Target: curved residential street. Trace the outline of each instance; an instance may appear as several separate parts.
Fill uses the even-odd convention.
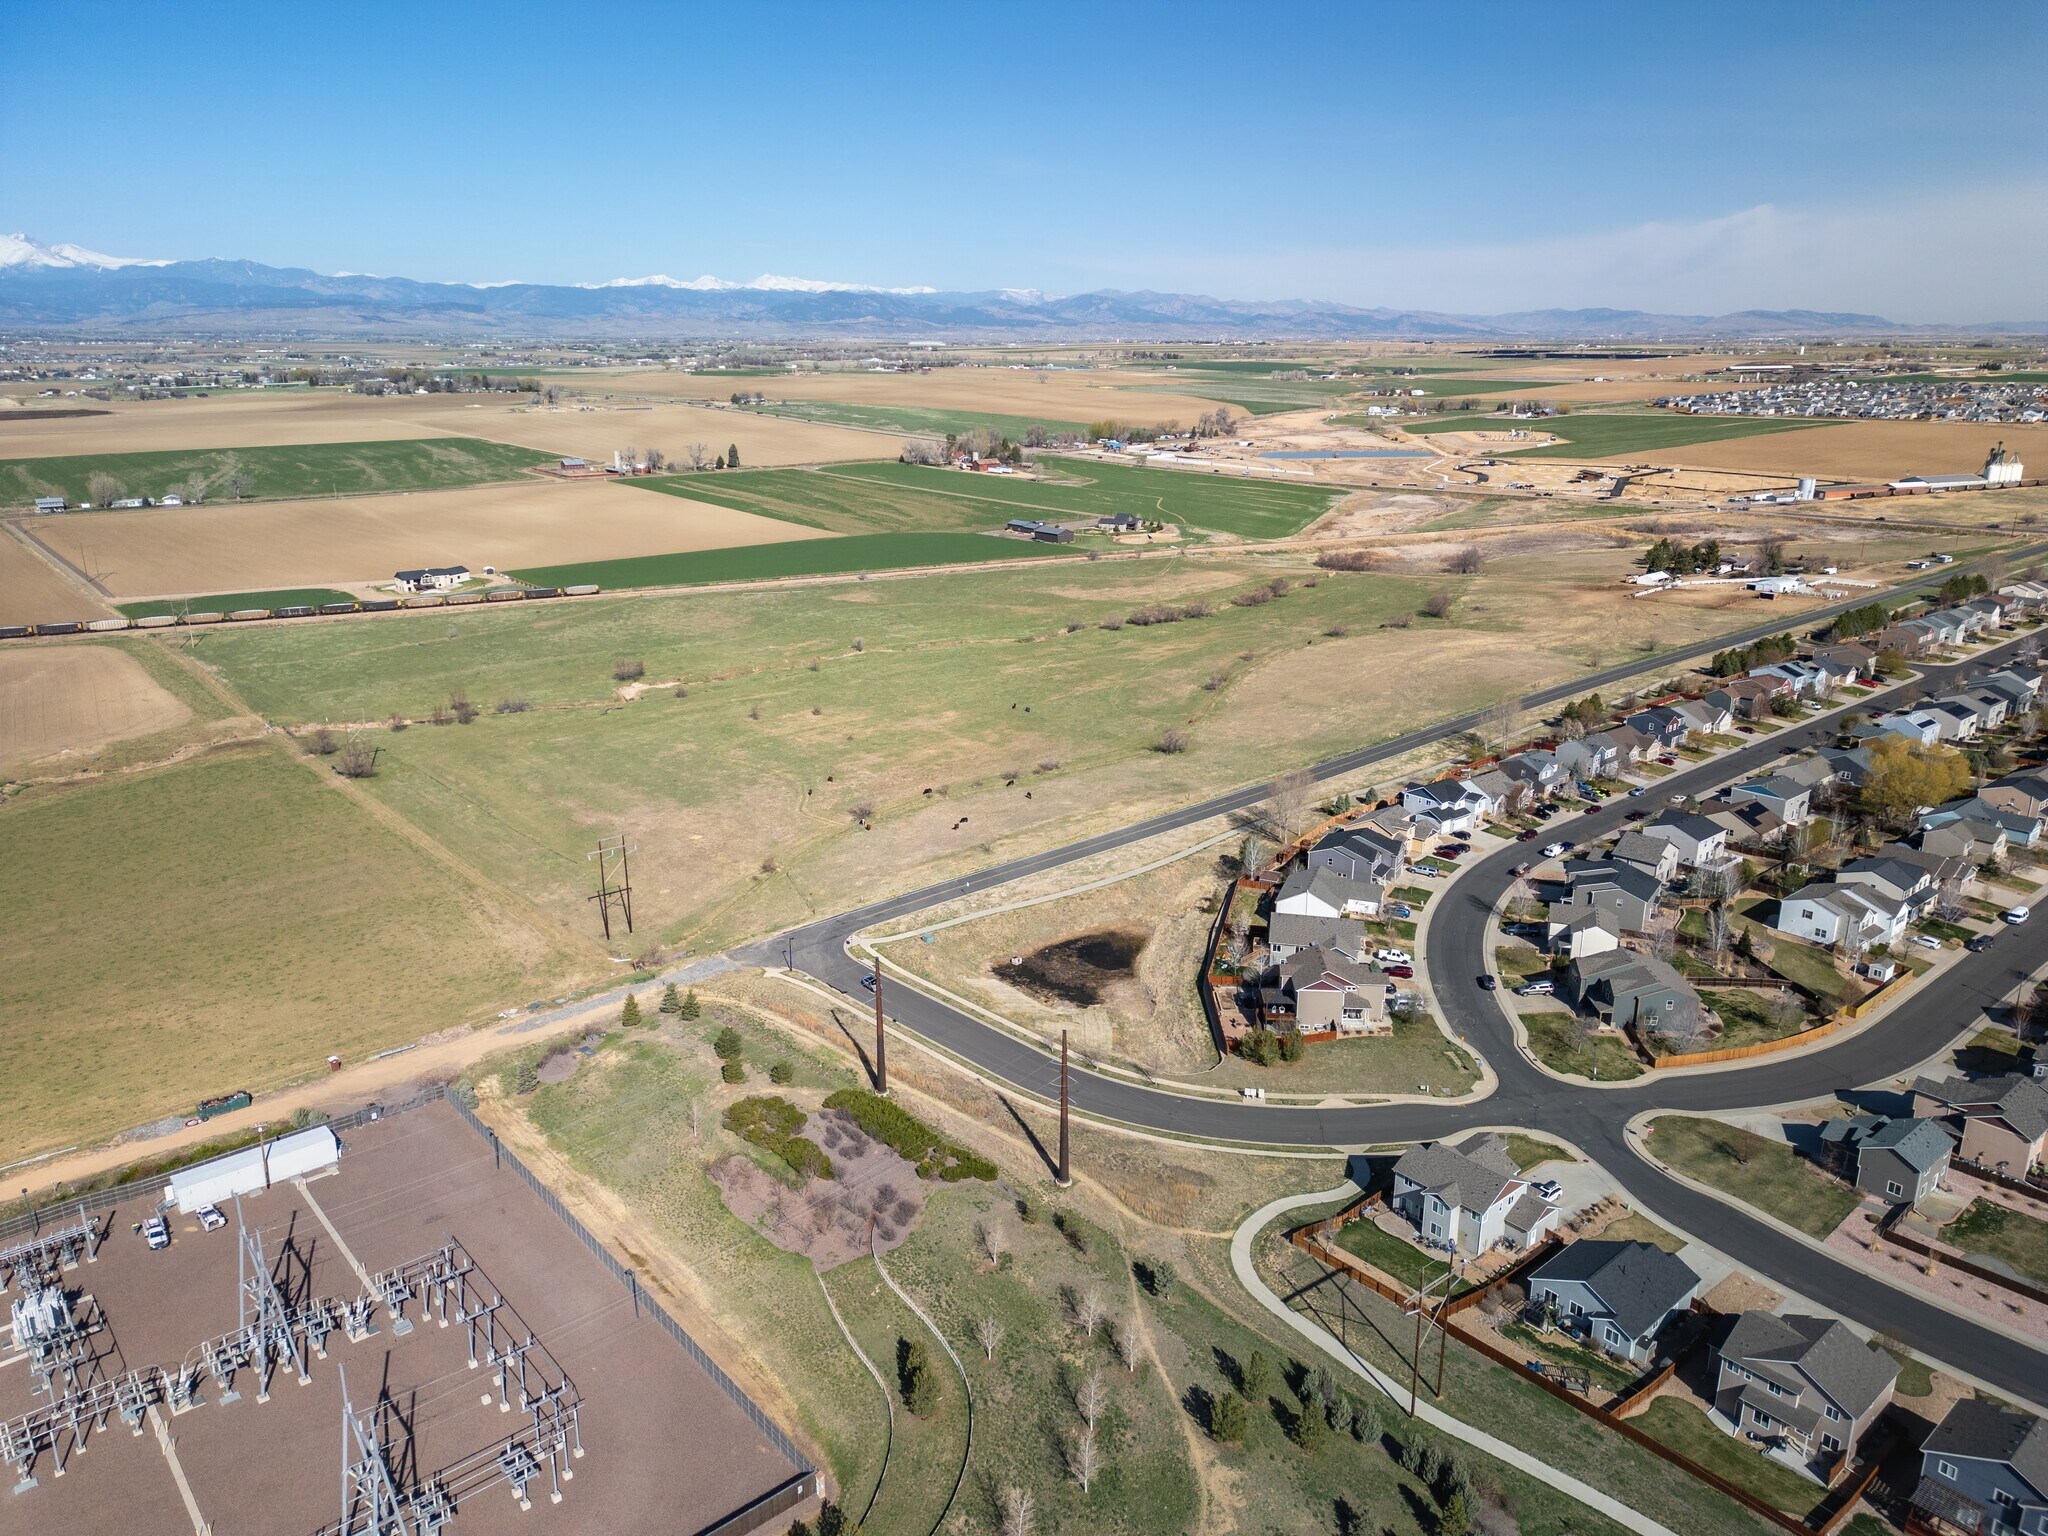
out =
[[[2015,978],[2048,965],[2048,924],[2013,928],[1986,952],[1959,956],[1937,981],[1839,1042],[1733,1069],[1674,1072],[1610,1088],[1564,1081],[1541,1070],[1521,1052],[1505,1008],[1476,982],[1488,965],[1486,926],[1527,852],[1514,843],[1464,868],[1425,913],[1430,983],[1448,1028],[1485,1057],[1497,1080],[1493,1092],[1473,1101],[1294,1108],[1189,1096],[1079,1070],[1072,1075],[1072,1103],[1086,1115],[1171,1134],[1270,1145],[1344,1148],[1445,1137],[1473,1127],[1521,1127],[1562,1137],[1601,1165],[1630,1197],[1759,1276],[1824,1303],[1858,1323],[1894,1334],[1928,1356],[2023,1399],[2037,1398],[2048,1361],[2010,1336],[1932,1304],[1658,1169],[1631,1148],[1630,1120],[1650,1109],[1720,1112],[1812,1099],[1905,1074],[1947,1044],[1980,1010],[2012,988]],[[847,944],[862,929],[1261,802],[1268,789],[1258,785],[1070,845],[819,921],[738,952],[743,962],[800,971],[865,1007],[872,1005]],[[1044,1051],[907,985],[891,985],[886,1008],[893,1022],[994,1077],[1041,1098],[1057,1096],[1057,1062]],[[1659,794],[1699,793],[1834,733],[1833,719],[1795,724],[1656,782]],[[1477,720],[1465,717],[1332,760],[1312,770],[1319,780],[1343,776],[1469,729]],[[1923,667],[1920,679],[1868,699],[1869,711],[1992,668],[2031,640],[2016,639],[1961,664]],[[1614,832],[1636,802],[1619,797],[1559,828],[1575,842]],[[1527,698],[1524,706],[1538,709],[1646,670],[1641,660]],[[1752,627],[1665,663],[1776,633],[1786,624]],[[1802,628],[1823,615],[1801,614]]]

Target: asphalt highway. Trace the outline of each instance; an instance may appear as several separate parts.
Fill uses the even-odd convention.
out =
[[[2011,929],[1985,952],[1960,956],[1936,986],[1910,993],[1881,1020],[1835,1044],[1738,1068],[1656,1075],[1612,1088],[1566,1082],[1541,1071],[1520,1052],[1499,997],[1481,989],[1487,922],[1528,853],[1516,843],[1466,867],[1426,911],[1429,981],[1448,1026],[1488,1060],[1497,1077],[1496,1090],[1476,1102],[1297,1108],[1185,1095],[1079,1069],[1071,1075],[1072,1102],[1084,1114],[1173,1134],[1267,1145],[1351,1147],[1439,1138],[1479,1126],[1517,1126],[1566,1138],[1606,1169],[1634,1200],[1720,1251],[1746,1270],[1814,1299],[1869,1327],[1893,1333],[1930,1357],[2026,1400],[2041,1398],[2048,1360],[2004,1334],[1932,1304],[1663,1173],[1630,1149],[1628,1121],[1647,1110],[1729,1111],[1799,1101],[1897,1077],[1939,1050],[1982,1009],[2048,962],[2048,921]],[[860,930],[1031,874],[1258,804],[1269,790],[1262,784],[1080,842],[827,918],[736,953],[746,964],[789,966],[846,995],[860,1011],[873,1007],[847,943]],[[1039,1097],[1057,1096],[1057,1061],[1047,1053],[907,985],[888,985],[885,1007],[892,1021],[993,1076]],[[1615,831],[1628,810],[1655,808],[1658,796],[1701,793],[1834,733],[1834,721],[1791,725],[1697,767],[1672,773],[1637,800],[1617,796],[1595,813],[1552,822],[1555,836],[1577,842]],[[1477,717],[1449,722],[1316,766],[1318,780],[1346,775],[1471,728]],[[2016,639],[1965,664],[1922,668],[1924,678],[1868,699],[1869,712],[1991,668],[2032,639]],[[1641,660],[1532,696],[1523,704],[1536,709],[1646,670]],[[1780,623],[1756,627],[1664,663],[1779,632]],[[1360,1084],[1360,1092],[1401,1093],[1408,1084]]]

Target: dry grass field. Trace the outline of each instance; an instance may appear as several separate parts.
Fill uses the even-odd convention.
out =
[[[89,753],[104,745],[169,729],[191,717],[192,710],[153,679],[133,656],[112,646],[28,646],[0,652],[0,770],[15,768],[57,755]]]
[[[235,504],[52,516],[36,521],[32,532],[121,598],[389,581],[393,571],[411,566],[457,563],[515,569],[567,562],[831,537],[818,529],[677,497],[637,495],[613,483],[534,480],[529,484],[374,497]]]
[[[464,418],[482,415],[464,408],[473,397],[454,395],[379,398],[333,391],[294,390],[270,392],[244,391],[178,400],[82,402],[106,414],[0,421],[0,459],[107,452],[118,453],[409,439],[470,430]]]
[[[9,528],[0,526],[0,622],[9,623],[99,617],[109,611],[106,606],[59,573]]]
[[[714,456],[737,444],[743,465],[755,468],[863,459],[896,459],[901,440],[890,434],[846,429],[685,404],[588,397],[549,407],[488,403],[464,412],[458,429],[470,435],[544,451],[608,462],[615,449],[657,447],[679,462],[693,442],[703,442]],[[419,397],[398,405],[396,417],[426,426],[448,423],[445,413],[428,404],[431,400],[463,397]]]
[[[942,409],[1083,422],[1113,417],[1149,426],[1174,421],[1186,425],[1215,408],[1214,400],[1151,391],[1171,384],[1171,374],[1120,370],[1063,371],[959,367],[918,374],[838,372],[726,381],[715,375],[664,377],[658,386],[647,380],[647,392],[695,393],[702,398],[723,399],[735,388],[760,389],[772,400],[821,400]]]
[[[1641,450],[1613,458],[1731,470],[1766,471],[1858,480],[1886,480],[1910,474],[1977,473],[1991,447],[2002,441],[2030,466],[2030,473],[2048,473],[2048,427],[1936,422],[1848,422],[1667,450]]]

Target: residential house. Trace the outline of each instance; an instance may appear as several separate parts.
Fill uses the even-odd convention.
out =
[[[1272,969],[1260,986],[1261,1021],[1308,1035],[1384,1035],[1392,1032],[1389,1002],[1396,985],[1377,968],[1317,947],[1295,953]]]
[[[1835,782],[1860,788],[1867,779],[1870,771],[1870,749],[1867,744],[1851,748],[1821,747],[1814,754],[1829,766]]]
[[[1677,849],[1680,864],[1690,867],[1717,867],[1727,856],[1727,830],[1702,815],[1674,807],[1641,824],[1638,829],[1643,835],[1668,841]]]
[[[1645,870],[1667,886],[1677,875],[1679,864],[1678,850],[1673,842],[1630,829],[1618,839],[1611,853],[1611,859]]]
[[[1914,1536],[2048,1536],[2048,1421],[1976,1397],[1959,1399],[1921,1445],[1920,1480],[1910,1499],[1905,1529]]]
[[[1836,769],[1829,760],[1816,752],[1803,754],[1780,763],[1772,776],[1805,786],[1816,795],[1836,779]]]
[[[1748,675],[1757,678],[1777,678],[1785,681],[1793,698],[1818,698],[1832,677],[1824,668],[1803,660],[1791,659],[1754,668]]]
[[[1626,716],[1625,724],[1650,740],[1655,750],[1668,753],[1683,745],[1694,726],[1687,716],[1671,706],[1658,706]]]
[[[1823,1478],[1854,1449],[1891,1401],[1900,1366],[1889,1354],[1862,1339],[1838,1319],[1752,1310],[1741,1313],[1714,1352],[1716,1375],[1714,1402],[1719,1419],[1747,1437],[1793,1453]]]
[[[2007,699],[2010,713],[2019,713],[2033,708],[2037,704],[2041,678],[2038,673],[2023,672],[2016,669],[2002,669],[1986,675],[1978,680],[1981,688],[1995,692]]]
[[[1640,1033],[1682,1036],[1698,1032],[1700,999],[1690,983],[1671,966],[1653,956],[1619,949],[1574,958],[1565,974],[1566,1001],[1618,1029],[1637,1028]]]
[[[1555,1226],[1559,1212],[1530,1188],[1499,1135],[1477,1134],[1454,1146],[1443,1142],[1412,1147],[1394,1165],[1390,1206],[1415,1224],[1426,1240],[1462,1253],[1477,1254],[1501,1245],[1524,1250]]]
[[[1539,799],[1545,798],[1568,786],[1571,775],[1555,751],[1535,750],[1516,754],[1505,759],[1499,765],[1500,771],[1512,778],[1529,786],[1532,797]]]
[[[1383,883],[1396,877],[1404,867],[1407,843],[1404,837],[1365,823],[1331,829],[1309,848],[1305,862],[1310,869],[1327,869],[1349,880],[1361,883]]]
[[[1813,793],[1811,786],[1781,773],[1775,773],[1741,782],[1724,791],[1724,801],[1732,809],[1751,803],[1760,803],[1776,815],[1784,825],[1796,827],[1812,819],[1811,801]]]
[[[1733,720],[1751,721],[1767,717],[1770,713],[1771,700],[1784,691],[1784,679],[1742,677],[1729,680],[1706,694],[1705,699],[1710,706],[1727,711]]]
[[[1602,907],[1590,900],[1551,903],[1546,916],[1546,945],[1552,954],[1573,959],[1614,951],[1620,948],[1620,921],[1612,909]]]
[[[1937,883],[1933,874],[1923,863],[1900,857],[1888,850],[1862,857],[1844,864],[1835,873],[1835,883],[1842,886],[1864,887],[1886,900],[1905,903],[1916,917],[1928,910],[1938,898]]]
[[[1920,711],[1935,720],[1939,740],[1946,742],[1960,742],[1974,739],[1983,725],[1979,710],[1975,705],[1958,696],[1949,696],[1925,703]]]
[[[1939,1186],[1956,1146],[1954,1138],[1942,1120],[1931,1118],[1895,1118],[1879,1115],[1862,1115],[1827,1120],[1821,1128],[1823,1151],[1838,1174],[1864,1192],[1894,1204],[1916,1205]]]
[[[466,566],[457,565],[447,567],[410,569],[394,573],[394,583],[407,592],[445,591],[460,586],[470,578],[470,571]]]
[[[1606,733],[1614,742],[1617,748],[1617,761],[1624,770],[1647,758],[1656,756],[1661,749],[1655,738],[1625,723],[1611,728]]]
[[[1660,906],[1662,883],[1656,877],[1635,866],[1606,859],[1578,859],[1565,861],[1564,874],[1570,900],[1587,901],[1613,911],[1623,932],[1643,932]]]
[[[1957,822],[1996,828],[2003,832],[2007,845],[2029,848],[2037,846],[2042,839],[2044,824],[2042,816],[2012,809],[1978,795],[1944,804],[1921,814],[1919,824],[1922,828],[1943,827]]]
[[[1881,653],[1887,651],[1895,652],[1909,659],[1918,658],[1933,648],[1936,643],[1934,633],[1927,626],[1909,621],[1903,621],[1886,627],[1873,638]]]
[[[1895,735],[1924,746],[1933,745],[1941,739],[1944,726],[1940,719],[1927,711],[1919,709],[1891,711],[1879,716],[1871,723],[1865,734],[1869,736]]]
[[[1473,775],[1471,782],[1489,801],[1492,808],[1488,814],[1495,817],[1513,816],[1524,810],[1534,797],[1534,791],[1527,783],[1508,774],[1499,766]]]
[[[1494,810],[1494,801],[1470,779],[1446,779],[1424,784],[1411,784],[1402,791],[1401,807],[1415,817],[1419,825],[1434,825],[1437,835],[1477,831]]]
[[[1576,1241],[1535,1269],[1528,1278],[1531,1303],[1542,1306],[1558,1325],[1614,1356],[1641,1365],[1654,1359],[1657,1337],[1669,1319],[1687,1308],[1699,1290],[1701,1279],[1683,1260],[1646,1241],[1593,1240]]]
[[[1571,778],[1580,781],[1588,781],[1612,775],[1620,771],[1619,748],[1608,733],[1603,732],[1561,743],[1555,750],[1555,757]]]
[[[1274,912],[1268,921],[1268,948],[1272,960],[1277,963],[1309,949],[1321,949],[1358,963],[1363,963],[1370,948],[1364,922],[1354,918]]]
[[[1996,730],[2004,725],[2012,709],[2011,701],[2006,695],[1996,690],[1979,686],[1965,691],[1956,697],[1969,703],[1977,710],[1981,730]]]
[[[2035,768],[2010,774],[1983,787],[1976,798],[2002,810],[2037,816],[2048,815],[2048,770]]]
[[[1726,707],[1714,704],[1709,698],[1678,700],[1672,707],[1687,718],[1695,732],[1707,734],[1725,733],[1732,726],[1732,714]]]
[[[1345,917],[1370,917],[1377,914],[1384,900],[1385,887],[1381,883],[1354,880],[1339,874],[1333,868],[1303,865],[1294,867],[1276,895],[1273,905],[1274,913],[1328,918]]]
[[[2048,1090],[2034,1077],[2014,1073],[1985,1079],[1917,1079],[1913,1085],[1912,1112],[1915,1117],[1941,1116],[1960,1134],[1959,1155],[1964,1161],[2019,1177],[2048,1158]]]
[[[1882,846],[1878,856],[1894,859],[1922,870],[1937,893],[1936,908],[1950,897],[1968,894],[1977,877],[1976,866],[1960,854],[1932,852],[1900,841]]]
[[[1826,668],[1831,675],[1846,682],[1866,680],[1874,675],[1878,653],[1876,647],[1852,641],[1815,646],[1811,655],[1815,663]]]
[[[1772,924],[1773,930],[1826,947],[1838,947],[1850,954],[1863,954],[1879,944],[1891,945],[1901,939],[1913,911],[1904,899],[1890,896],[1873,886],[1817,883],[1805,886],[1782,899]]]
[[[1914,834],[1915,846],[1930,854],[1959,856],[1974,867],[2003,859],[2008,849],[2008,840],[2003,827],[1987,821],[1960,819],[1925,827]]]

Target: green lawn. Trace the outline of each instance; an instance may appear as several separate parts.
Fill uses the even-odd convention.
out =
[[[1702,1409],[1683,1399],[1668,1395],[1655,1399],[1648,1408],[1628,1421],[1637,1429],[1788,1514],[1802,1515],[1819,1502],[1824,1493],[1819,1485],[1765,1457],[1746,1443],[1716,1428]]]
[[[1779,975],[1813,993],[1827,1009],[1836,1009],[1859,998],[1865,989],[1839,971],[1827,952],[1786,936],[1774,934],[1768,967]]]
[[[1779,1040],[1796,1033],[1811,1022],[1802,1008],[1790,1013],[1789,1022],[1779,1022],[1773,1019],[1763,999],[1765,994],[1743,989],[1703,990],[1701,998],[1722,1020],[1723,1032],[1705,1042],[1700,1049],[1726,1049]]]
[[[1561,1146],[1521,1133],[1509,1133],[1504,1138],[1509,1155],[1524,1172],[1544,1162],[1555,1161],[1573,1162],[1577,1160],[1574,1155]]]
[[[1825,424],[1804,420],[1697,415],[1658,411],[1638,414],[1589,414],[1574,412],[1561,416],[1524,420],[1486,413],[1448,414],[1440,418],[1401,423],[1407,432],[1426,434],[1456,431],[1504,431],[1515,429],[1560,437],[1558,444],[1523,448],[1503,445],[1489,451],[1505,456],[1573,459],[1606,457],[1813,427]]]
[[[749,413],[784,417],[831,425],[938,436],[950,433],[964,436],[979,426],[1005,436],[1020,444],[1033,426],[1054,433],[1084,433],[1088,423],[1045,417],[1031,417],[957,410],[849,402],[795,399],[774,401],[765,407],[746,407]]]
[[[1382,1230],[1368,1218],[1347,1223],[1339,1232],[1337,1245],[1398,1282],[1417,1288],[1441,1280],[1449,1271],[1449,1265],[1409,1243]],[[1466,1282],[1454,1282],[1448,1294],[1455,1295],[1471,1288]]]
[[[1675,1170],[1756,1207],[1812,1237],[1822,1240],[1855,1209],[1859,1198],[1853,1189],[1800,1158],[1789,1145],[1714,1120],[1666,1115],[1651,1122],[1646,1143],[1651,1154]]]
[[[816,575],[840,575],[1011,560],[1025,561],[1060,555],[1078,559],[1078,550],[1064,546],[990,537],[979,533],[897,532],[798,541],[568,564],[506,573],[537,586],[564,586],[591,583],[609,590],[764,580]]]
[[[298,605],[312,606],[355,600],[352,594],[329,588],[301,588],[265,591],[222,593],[177,600],[153,600],[118,604],[118,611],[132,618],[189,612],[228,612],[252,608],[274,608]]]
[[[676,495],[840,533],[953,532],[998,528],[1015,516],[1074,523],[1125,511],[1142,519],[1176,523],[1253,540],[1291,536],[1327,510],[1344,493],[1323,488],[1042,455],[1039,479],[999,477],[920,465],[868,462],[796,469],[642,478],[622,482],[629,489]]]
[[[1547,1334],[1520,1322],[1508,1322],[1501,1326],[1500,1333],[1544,1361],[1585,1373],[1593,1386],[1619,1391],[1631,1385],[1641,1373],[1628,1369],[1602,1351],[1579,1344],[1565,1335],[1555,1332]]]
[[[175,492],[183,495],[195,476],[206,481],[208,500],[234,499],[228,480],[236,472],[247,476],[246,498],[264,499],[440,489],[518,478],[523,470],[553,461],[553,454],[463,436],[409,440],[64,456],[0,461],[0,505],[26,504],[38,496],[63,495],[75,505],[88,500],[88,477],[98,470],[113,475],[125,497],[160,497]]]
[[[1550,957],[1529,945],[1521,944],[1504,944],[1495,949],[1494,968],[1504,981],[1516,983],[1533,976],[1547,976],[1551,973]]]
[[[1943,1238],[1967,1254],[1992,1257],[2037,1285],[2048,1285],[2048,1223],[1978,1197],[1944,1231]]]
[[[1645,1069],[1624,1040],[1612,1035],[1593,1036],[1589,1046],[1574,1015],[1559,1010],[1527,1014],[1523,1021],[1532,1053],[1542,1064],[1557,1072],[1604,1081],[1624,1081],[1640,1076]]]

